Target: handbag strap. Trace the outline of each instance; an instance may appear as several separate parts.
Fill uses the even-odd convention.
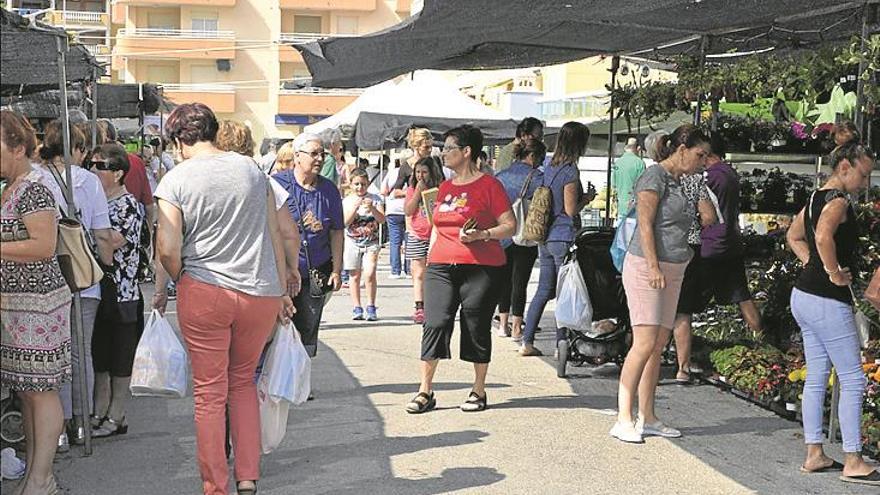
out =
[[[50,163],[45,166],[50,172],[56,182],[63,192],[67,187],[66,183],[55,168],[54,165]],[[75,219],[81,223],[80,212],[74,207],[73,217],[66,211],[66,203],[63,207],[60,202],[58,206],[61,213],[64,218]],[[73,194],[72,189],[69,193]]]
[[[294,197],[291,197],[299,216],[299,221],[296,223],[300,232],[301,243],[304,248],[305,255],[307,263],[307,267],[310,272],[312,269],[312,265],[309,252],[309,244],[306,238],[305,231],[305,225],[303,221],[304,219],[299,202],[298,198]],[[297,182],[295,177],[291,171],[290,174],[292,188],[301,187]]]
[[[537,169],[533,168],[528,175],[516,199],[522,199],[527,191],[536,170]]]

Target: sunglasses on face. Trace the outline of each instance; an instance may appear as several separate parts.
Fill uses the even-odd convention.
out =
[[[103,160],[91,160],[88,164],[88,168],[91,169],[93,168],[98,170],[107,171],[112,171],[114,170],[107,161]]]

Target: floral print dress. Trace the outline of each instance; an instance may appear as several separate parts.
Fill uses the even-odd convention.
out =
[[[0,258],[0,362],[0,382],[13,390],[39,392],[59,389],[62,383],[69,381],[71,373],[69,320],[71,295],[55,256],[49,258],[25,263]],[[45,211],[57,211],[52,193],[42,184],[39,172],[30,172],[0,207],[0,244],[30,239],[23,219],[29,215]]]

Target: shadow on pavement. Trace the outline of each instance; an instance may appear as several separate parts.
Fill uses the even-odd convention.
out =
[[[616,396],[588,396],[584,397],[578,396],[552,396],[550,397],[513,399],[506,402],[495,404],[489,404],[492,409],[534,408],[539,409],[595,409],[600,410],[612,408],[616,408],[617,404],[617,400]]]
[[[416,382],[411,383],[371,385],[360,388],[366,395],[378,393],[384,393],[405,394],[410,393],[414,395],[418,392],[420,384]],[[469,390],[473,387],[473,383],[469,382],[437,382],[432,386],[435,391]],[[487,383],[485,388],[492,389],[510,388],[510,384],[491,383]]]
[[[416,494],[435,494],[490,485],[506,478],[494,468],[475,466],[464,469],[447,469],[439,476],[430,477],[427,466],[425,472],[407,473],[407,477],[397,477],[392,467],[392,457],[433,449],[443,456],[443,448],[481,442],[488,434],[478,429],[408,437],[390,437],[385,435],[385,427],[381,416],[368,395],[380,392],[394,393],[416,391],[419,384],[408,383],[362,387],[331,348],[322,345],[312,369],[316,400],[290,410],[287,434],[278,449],[263,457],[260,494]],[[471,383],[439,383],[437,389],[469,389]]]

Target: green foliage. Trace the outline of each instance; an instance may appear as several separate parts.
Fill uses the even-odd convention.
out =
[[[874,113],[878,104],[880,104],[880,86],[877,82],[877,75],[880,71],[880,34],[872,34],[865,42],[865,49],[862,51],[861,38],[857,36],[853,38],[849,46],[837,54],[835,62],[845,65],[858,67],[860,62],[865,64],[862,72],[857,74],[857,78],[865,82],[865,93],[866,109],[861,109],[867,113]]]

